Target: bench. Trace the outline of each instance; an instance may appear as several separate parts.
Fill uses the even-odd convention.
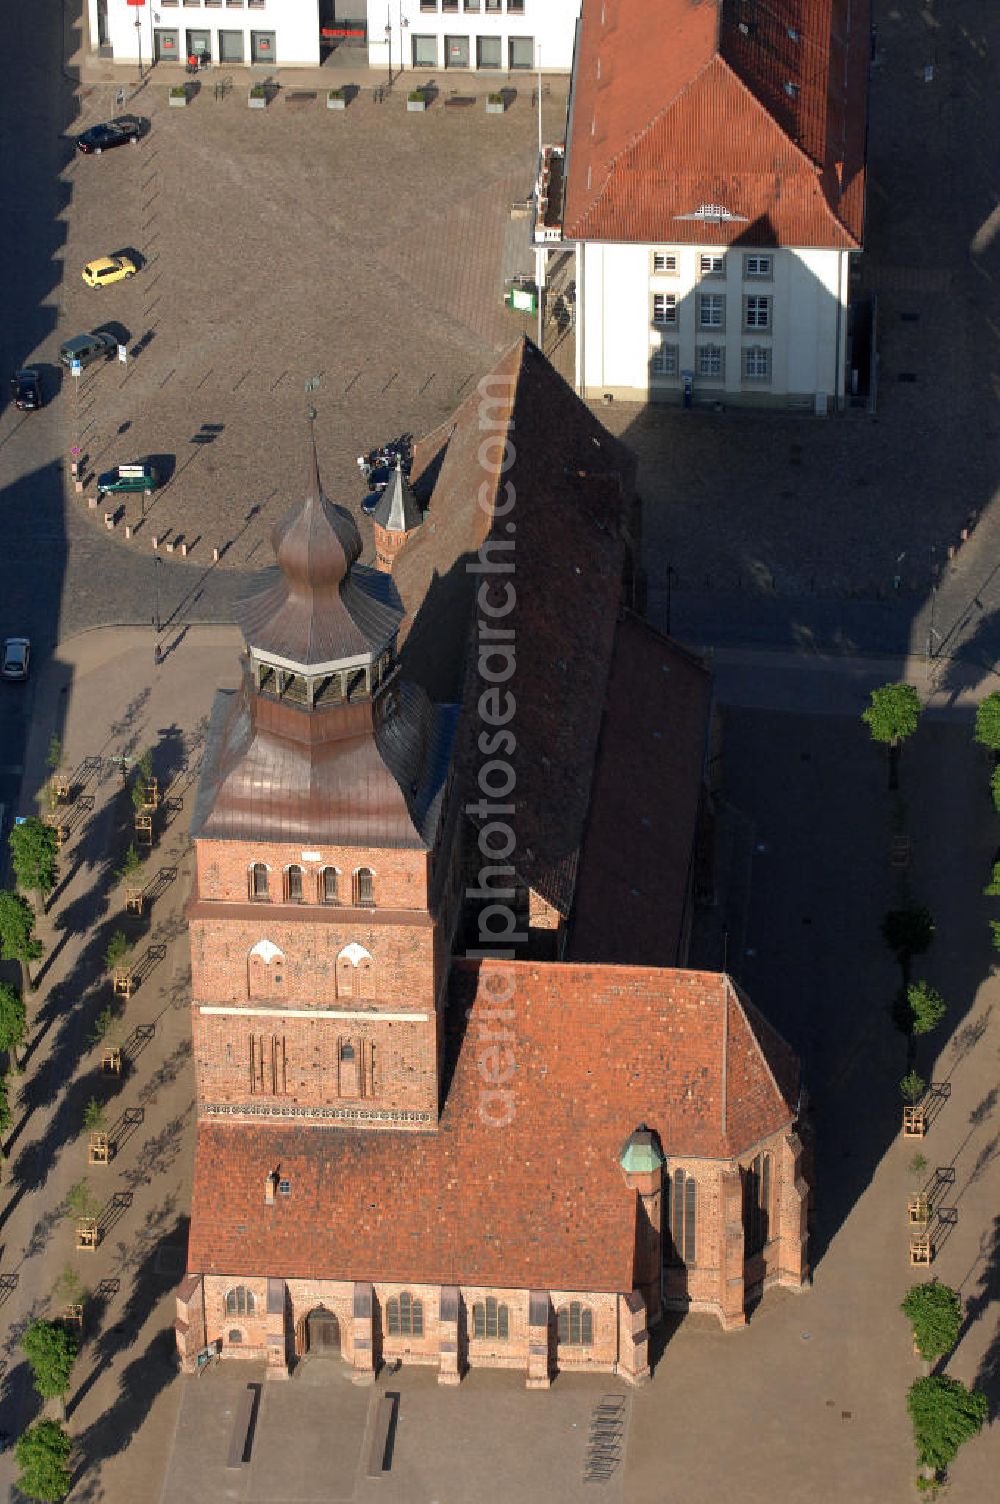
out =
[[[317,97],[317,91],[297,91],[284,94],[286,104],[300,106],[315,100]]]
[[[379,1477],[391,1467],[392,1452],[399,1401],[399,1392],[387,1392],[378,1402],[367,1468],[367,1477],[372,1478]]]
[[[458,108],[474,106],[476,102],[475,97],[469,96],[451,95],[444,102],[446,107]]]

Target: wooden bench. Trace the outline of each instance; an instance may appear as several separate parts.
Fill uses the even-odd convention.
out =
[[[287,104],[301,106],[313,101],[317,98],[317,91],[297,91],[286,93],[284,97]]]
[[[476,102],[475,97],[469,96],[451,95],[444,102],[446,107],[458,108],[474,106]]]
[[[392,1449],[398,1412],[399,1396],[398,1392],[387,1392],[378,1402],[366,1474],[370,1478],[379,1477],[391,1467]]]

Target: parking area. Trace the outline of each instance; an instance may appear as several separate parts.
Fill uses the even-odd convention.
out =
[[[418,434],[435,426],[471,391],[480,374],[531,321],[502,304],[504,250],[512,202],[530,189],[537,144],[537,119],[528,84],[503,116],[486,116],[484,93],[472,107],[451,111],[441,99],[424,114],[407,113],[405,81],[381,104],[367,86],[342,113],[326,110],[324,90],[295,107],[284,92],[264,111],[250,111],[242,85],[218,101],[208,80],[184,110],[168,107],[168,70],[158,69],[127,106],[152,122],[146,140],[96,157],[68,159],[64,176],[69,187],[58,337],[35,357],[53,359],[60,339],[100,326],[114,330],[129,349],[128,365],[97,365],[62,382],[67,442],[82,446],[91,472],[154,455],[169,483],[144,510],[139,497],[126,504],[119,521],[139,526],[131,547],[149,549],[149,534],[188,543],[195,563],[230,544],[224,564],[256,563],[262,536],[300,487],[306,401],[315,404],[322,473],[329,495],[353,507],[361,500],[355,456],[407,428]],[[142,265],[134,278],[97,291],[86,288],[79,271],[94,255],[133,250]],[[115,113],[115,84],[97,82],[81,89],[81,128]],[[563,136],[566,86],[553,83],[543,102],[546,130]],[[303,384],[319,379],[307,400]]]

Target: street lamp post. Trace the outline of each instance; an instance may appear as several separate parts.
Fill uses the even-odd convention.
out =
[[[162,565],[162,559],[158,554],[155,559],[154,568],[154,591],[155,613],[154,624],[157,635],[161,632],[160,592],[160,569]]]
[[[137,34],[137,38],[139,65],[139,76],[141,80],[143,76],[143,66],[141,46],[141,20],[138,13],[135,22],[135,27]]]
[[[391,24],[391,10],[387,5],[387,20],[385,28],[385,32],[388,43],[388,63],[389,85],[391,88],[392,82],[391,35],[392,31]]]

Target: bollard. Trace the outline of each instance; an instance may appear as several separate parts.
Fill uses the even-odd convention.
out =
[[[947,554],[949,560],[953,559],[955,555],[955,545],[948,545]]]
[[[75,478],[79,475],[80,464],[78,460],[71,460],[70,470],[71,476]]]
[[[104,512],[104,522],[106,529],[110,531],[114,529],[114,518],[113,514],[109,512]]]
[[[218,563],[220,558],[220,552],[218,547],[214,547],[212,555],[213,559],[213,563]]]
[[[173,553],[174,549],[174,543],[171,541],[166,541],[164,545],[165,551],[168,553]]]
[[[124,535],[126,540],[130,540],[132,536],[132,529],[130,525],[126,524],[124,530]]]
[[[968,528],[963,528],[960,533],[960,539],[963,543],[968,540],[969,532]]]
[[[82,494],[84,487],[84,483],[81,477],[74,479],[74,490],[76,494]]]
[[[95,497],[88,497],[87,500],[88,509],[96,509],[98,504],[98,499]]]
[[[153,550],[156,551],[158,547],[158,543],[159,541],[157,535],[153,535],[151,541]]]
[[[179,547],[179,550],[182,558],[186,558],[188,550],[188,546],[186,542],[182,542]]]

